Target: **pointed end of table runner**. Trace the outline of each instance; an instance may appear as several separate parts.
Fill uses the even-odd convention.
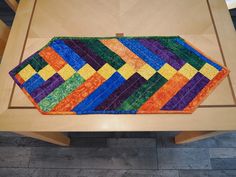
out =
[[[48,44],[25,60],[12,70],[9,73],[15,82],[28,97],[33,104],[42,114],[52,115],[68,114],[72,115],[77,114],[146,114],[169,113],[193,113],[202,102],[229,73],[229,70],[207,56],[187,41],[178,36],[172,36],[124,37],[124,33],[117,33],[115,37],[54,37]]]

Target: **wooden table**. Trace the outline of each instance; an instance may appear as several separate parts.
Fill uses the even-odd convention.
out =
[[[236,100],[235,96],[236,86],[236,35],[224,0],[173,0],[167,3],[166,0],[88,0],[21,0],[16,15],[11,31],[0,68],[0,131],[9,131],[14,132],[60,145],[69,145],[69,138],[59,132],[85,132],[90,131],[94,132],[117,131],[183,131],[176,138],[176,143],[184,143],[208,137],[226,131],[231,131],[236,130]],[[52,115],[48,116],[42,115],[33,107],[31,103],[15,84],[7,73],[20,62],[39,49],[49,41],[53,36],[115,36],[116,33],[124,33],[125,36],[178,35],[188,40],[208,55],[231,69],[230,76],[221,83],[216,89],[201,105],[193,114],[185,115],[181,114],[167,115],[169,114],[137,115],[71,115],[57,116]]]

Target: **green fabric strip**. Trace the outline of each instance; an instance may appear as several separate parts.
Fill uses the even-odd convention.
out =
[[[34,68],[36,72],[37,72],[43,68],[43,67],[47,65],[47,62],[43,59],[37,54],[34,55],[30,57],[30,60],[25,61],[25,62],[15,69],[13,70],[13,74],[17,74],[19,72],[23,69],[29,64]]]
[[[99,56],[105,61],[111,65],[111,66],[117,70],[118,69],[125,64],[124,60],[117,55],[117,54],[113,52],[101,43],[99,40],[93,39],[88,40],[84,39],[80,39],[80,41],[86,44],[93,52]]]
[[[164,39],[161,38],[157,39],[162,45],[166,47],[170,50],[176,55],[180,58],[186,61],[187,62],[191,65],[199,71],[206,62],[204,61],[192,52],[185,48],[185,47],[178,44],[173,40],[175,39]]]
[[[30,61],[31,62],[29,62],[32,67],[38,72],[40,70],[48,64],[43,58],[38,55],[34,55]]]
[[[47,112],[51,110],[63,99],[80,85],[85,81],[78,73],[76,73],[66,81],[52,92],[49,95],[39,102],[39,106],[42,111]]]
[[[162,76],[158,73],[155,73],[148,81],[139,88],[129,97],[122,103],[120,107],[117,108],[117,110],[136,110],[150,98],[153,94],[167,82],[167,80]]]

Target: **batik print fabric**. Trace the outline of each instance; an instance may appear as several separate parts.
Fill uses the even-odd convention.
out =
[[[10,75],[39,111],[44,114],[99,114],[103,113],[120,114],[126,113],[130,114],[143,113],[192,113],[208,94],[219,84],[221,80],[227,76],[228,70],[224,67],[211,60],[183,39],[179,37],[118,37],[100,38],[58,37],[52,39],[47,45],[24,61],[11,71]]]

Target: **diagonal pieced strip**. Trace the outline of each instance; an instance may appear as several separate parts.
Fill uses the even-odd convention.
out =
[[[189,82],[176,93],[176,95],[171,98],[161,109],[162,110],[183,110],[194,98],[202,89],[209,81],[209,80],[200,73],[197,73]]]
[[[155,73],[154,75],[141,86],[135,91],[125,100],[122,103],[116,110],[136,110],[143,104],[159,89],[168,81],[162,76],[158,73]]]
[[[148,39],[142,38],[144,39],[139,39],[140,43],[142,44],[147,48],[157,55],[163,60],[169,64],[170,65],[177,70],[179,70],[185,63],[186,62],[174,54],[165,47],[160,44],[157,40],[152,39]]]
[[[178,38],[172,39],[167,39],[169,38],[162,39],[158,38],[157,41],[161,43],[161,45],[165,46],[167,48],[176,55],[180,58],[184,60],[190,64],[191,65],[198,70],[202,69],[201,68],[206,62],[204,61],[192,52],[187,49],[181,45],[174,40]]]
[[[121,57],[124,61],[135,69],[137,70],[145,64],[145,62],[134,53],[125,46],[117,39],[101,39],[100,41],[107,47]]]
[[[141,58],[147,63],[151,66],[156,70],[160,69],[164,64],[165,62],[159,57],[152,52],[141,44],[138,40],[132,39],[120,38],[119,41],[133,52]]]
[[[72,111],[76,112],[77,114],[81,113],[85,113],[88,111],[92,111],[107,98],[108,98],[110,94],[111,94],[126,81],[125,80],[118,72],[116,72],[107,80],[92,93],[79,104],[75,107]]]
[[[87,46],[78,40],[64,39],[65,44],[69,46],[72,49],[80,56],[90,65],[96,70],[100,69],[106,62],[97,55],[94,54],[90,49],[86,47]]]
[[[154,112],[158,112],[176,93],[189,81],[189,80],[182,75],[178,73],[176,73],[171,79],[156,92],[138,109],[138,113],[142,113],[144,111]]]
[[[69,112],[77,105],[82,101],[95,90],[104,82],[105,82],[105,80],[100,74],[96,73],[88,79],[72,92],[65,98],[53,108],[52,112]]]
[[[184,111],[193,111],[201,102],[205,95],[209,94],[217,85],[218,81],[219,82],[227,76],[228,70],[224,68],[222,68],[222,69],[213,79],[208,82],[208,83],[201,91],[187,106],[187,107],[184,108]]]
[[[96,108],[95,110],[114,110],[121,105],[124,100],[126,99],[137,89],[144,83],[147,81],[137,73],[136,73],[133,75],[125,82],[116,90],[103,102],[97,107]]]
[[[43,112],[48,112],[50,111],[62,100],[75,89],[84,82],[84,79],[77,73],[75,73],[75,74],[62,84],[54,90],[46,97],[38,103],[38,104],[40,108]]]
[[[78,55],[68,46],[61,40],[54,40],[51,44],[50,42],[50,47],[51,47],[66,61],[71,67],[77,71],[86,63],[82,58]]]
[[[90,40],[86,39],[80,39],[80,42],[84,43],[87,47],[91,49],[92,51],[106,62],[111,65],[111,66],[117,70],[118,69],[126,63],[115,53],[102,44],[99,40],[95,39]]]
[[[219,71],[223,68],[221,66],[214,62],[210,60],[203,55],[198,51],[188,44],[187,42],[180,38],[175,39],[176,42],[189,50],[199,57],[206,62],[211,65],[218,69]]]

